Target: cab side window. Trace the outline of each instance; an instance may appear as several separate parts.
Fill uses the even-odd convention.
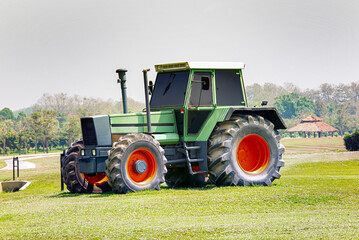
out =
[[[241,79],[238,70],[216,70],[215,72],[216,90],[217,106],[243,106],[245,105],[243,93],[242,88]]]
[[[192,81],[192,86],[190,99],[189,104],[191,106],[212,106],[213,104],[212,87],[212,73],[210,72],[195,72]]]

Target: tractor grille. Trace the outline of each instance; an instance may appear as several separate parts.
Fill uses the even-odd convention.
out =
[[[83,136],[84,145],[97,145],[96,131],[95,130],[94,122],[93,118],[82,118],[81,121],[82,134]]]

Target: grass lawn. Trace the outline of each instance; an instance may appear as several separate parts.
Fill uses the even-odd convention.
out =
[[[335,152],[346,151],[344,144],[344,141],[342,137],[336,137],[332,138],[328,137],[323,137],[325,138],[285,138],[281,140],[282,144],[286,147],[286,155],[295,154],[311,153],[330,152]]]
[[[342,239],[359,239],[359,152],[334,151],[333,146],[339,145],[338,141],[332,145],[330,140],[322,141],[295,139],[284,139],[283,144],[288,148],[285,156],[286,166],[281,170],[282,178],[275,181],[271,187],[254,186],[248,187],[229,187],[219,188],[211,186],[201,189],[169,189],[164,185],[160,191],[147,191],[118,195],[112,193],[102,194],[72,194],[60,191],[59,159],[54,157],[28,160],[36,164],[37,168],[20,171],[20,179],[33,182],[25,191],[11,193],[0,193],[0,239],[173,239]],[[9,180],[12,176],[12,171],[0,171],[0,181]],[[310,146],[306,152],[302,150],[305,144]],[[298,153],[295,147],[299,147]]]

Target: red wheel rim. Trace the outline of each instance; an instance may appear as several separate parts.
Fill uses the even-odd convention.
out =
[[[269,147],[267,143],[264,138],[260,136],[255,134],[251,134],[243,138],[240,142],[237,149],[237,161],[242,170],[250,174],[258,174],[264,171],[268,165],[270,157],[270,152]]]
[[[85,181],[92,185],[98,186],[103,184],[107,182],[108,180],[108,179],[105,173],[99,173],[95,175],[89,175],[82,173],[83,177],[84,177]]]
[[[143,185],[147,184],[153,180],[156,174],[157,170],[157,165],[156,160],[154,156],[151,151],[147,150],[148,149],[140,148],[142,149],[138,149],[131,153],[127,162],[127,167],[126,165],[128,175],[132,182],[133,182],[138,185]],[[137,161],[141,161],[143,162],[147,165],[145,171],[141,173],[137,171],[135,166]]]

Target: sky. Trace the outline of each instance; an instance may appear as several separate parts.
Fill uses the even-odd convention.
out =
[[[136,0],[132,1],[112,0],[101,1],[95,0],[34,0],[30,1],[16,0],[0,0],[0,109],[6,107],[15,110],[31,106],[45,93],[54,94],[63,92],[71,96],[76,94],[85,97],[120,100],[121,94],[115,70],[119,68],[127,68],[127,96],[144,103],[144,94],[142,70],[150,67],[149,80],[155,80],[154,64],[189,61],[237,61],[245,63],[244,77],[246,85],[269,82],[281,85],[286,82],[293,83],[303,89],[310,88],[317,88],[324,83],[336,84],[359,82],[359,0],[303,0],[299,1],[277,0],[183,0],[179,1],[163,0]]]

